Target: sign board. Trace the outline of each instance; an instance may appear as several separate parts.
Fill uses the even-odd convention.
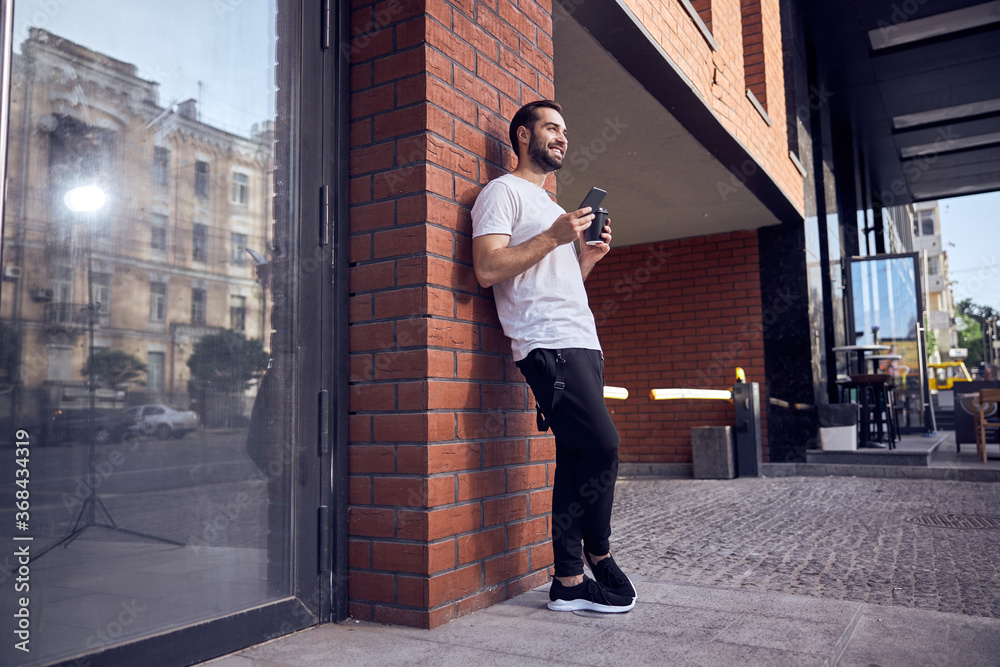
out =
[[[70,400],[89,397],[89,391],[87,387],[69,386],[63,386],[63,400]],[[123,400],[125,396],[124,391],[107,388],[95,388],[95,398],[102,400]]]
[[[929,329],[948,329],[952,321],[950,315],[947,311],[933,310],[929,312]]]
[[[948,352],[949,358],[954,359],[966,359],[968,356],[968,348],[951,348]]]

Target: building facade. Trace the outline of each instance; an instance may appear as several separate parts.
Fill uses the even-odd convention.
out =
[[[166,403],[184,408],[191,406],[189,359],[201,336],[229,332],[261,341],[270,329],[268,308],[246,247],[265,249],[271,246],[264,214],[270,198],[271,136],[256,128],[243,138],[200,122],[193,98],[165,109],[158,100],[158,83],[137,77],[137,68],[35,27],[12,60],[11,125],[7,173],[7,222],[4,226],[5,265],[10,276],[0,317],[19,332],[22,360],[19,371],[17,417],[22,423],[43,422],[53,411],[87,407],[88,357],[117,351],[146,369],[124,383],[101,382],[96,407],[119,408],[127,404]],[[104,186],[108,204],[93,212],[73,211],[60,195],[82,185]],[[90,307],[94,307],[93,342],[89,341]],[[237,412],[249,415],[248,404]]]

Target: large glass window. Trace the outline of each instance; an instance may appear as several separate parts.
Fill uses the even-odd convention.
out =
[[[926,372],[925,338],[920,320],[923,308],[916,254],[887,256],[851,261],[849,265],[852,313],[856,328],[861,335],[857,344],[879,344],[889,346],[887,353],[901,358],[888,361],[884,370],[894,377],[896,408],[902,430],[917,430],[925,426]]]
[[[92,0],[17,0],[14,11],[9,114],[2,235],[4,266],[22,267],[20,279],[0,281],[0,428],[8,439],[20,428],[31,445],[31,520],[20,536],[31,536],[31,653],[16,652],[10,632],[0,649],[0,664],[59,664],[112,646],[121,650],[163,632],[195,633],[209,625],[261,613],[255,627],[303,627],[291,612],[294,546],[291,472],[310,468],[297,460],[297,405],[316,405],[299,398],[292,336],[298,240],[290,211],[298,199],[298,108],[291,82],[302,76],[300,25],[307,25],[301,3],[288,0],[175,0],[169,3]],[[239,205],[240,244],[269,249],[273,267],[265,280],[231,268],[225,253],[233,223],[226,193]],[[273,184],[275,203],[251,196],[250,184]],[[9,503],[0,538],[13,545],[14,522]],[[13,475],[0,478],[0,497],[14,498]],[[10,595],[0,596],[0,616],[15,618]],[[147,656],[115,664],[156,664],[159,658]],[[288,606],[280,622],[263,611]]]

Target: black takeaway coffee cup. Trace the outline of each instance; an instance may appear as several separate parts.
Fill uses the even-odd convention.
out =
[[[608,219],[608,211],[603,208],[599,208],[594,211],[595,216],[590,227],[585,230],[585,239],[587,245],[592,245],[604,242],[602,235]]]

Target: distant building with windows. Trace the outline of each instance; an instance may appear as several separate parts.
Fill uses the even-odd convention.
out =
[[[955,326],[954,303],[948,271],[948,256],[943,247],[938,202],[935,200],[913,204],[913,250],[921,254],[921,281],[924,288],[929,332],[933,333],[935,344],[932,348],[928,340],[928,355],[933,363],[949,359],[949,350],[958,347],[957,332]]]
[[[2,305],[1,320],[21,333],[21,408],[28,411],[80,406],[88,399],[84,371],[89,353],[89,307],[94,306],[94,349],[126,352],[147,366],[140,383],[97,390],[97,406],[120,407],[123,402],[159,402],[188,407],[188,361],[196,341],[205,334],[229,331],[268,343],[269,311],[246,246],[266,255],[271,246],[266,212],[271,193],[273,127],[254,127],[244,138],[199,121],[196,101],[160,106],[157,82],[139,78],[136,66],[91,50],[34,27],[13,61],[6,225],[4,229],[5,264],[19,267],[16,287]],[[107,203],[92,213],[72,212],[63,201],[65,193],[84,184],[106,188]]]

